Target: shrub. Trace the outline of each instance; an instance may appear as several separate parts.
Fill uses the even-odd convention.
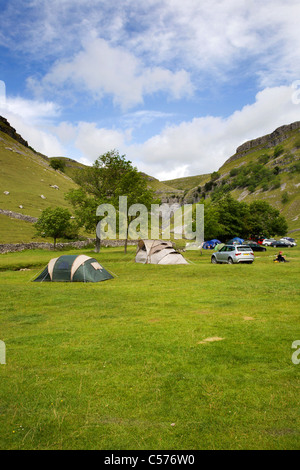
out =
[[[267,191],[269,188],[269,183],[267,181],[263,181],[262,183],[262,187],[263,191]]]
[[[281,155],[284,151],[284,149],[282,145],[277,145],[274,150],[274,155],[273,153],[274,158],[275,158]]]
[[[220,178],[220,173],[216,171],[214,171],[211,175],[211,181],[215,181]]]
[[[230,170],[230,177],[234,177],[234,176],[238,175],[238,174],[240,170],[237,168],[232,168],[234,169]]]
[[[276,177],[273,181],[272,189],[278,189],[280,186],[281,185],[279,177]]]
[[[285,191],[282,195],[281,200],[283,204],[286,204],[289,200],[289,196],[287,191]]]
[[[204,190],[205,188],[205,192],[210,191],[213,187],[213,183],[214,182],[210,181],[206,183],[205,182]]]
[[[261,164],[265,165],[269,160],[269,155],[265,154],[263,154],[258,158],[258,162]]]
[[[273,170],[274,175],[278,175],[280,171],[280,167],[279,166],[275,166]]]
[[[298,148],[296,149],[300,148],[300,136],[298,137],[297,137],[294,144],[295,148]]]
[[[50,162],[50,166],[55,170],[59,170],[63,172],[64,172],[65,168],[65,164],[63,160],[59,159],[52,159]]]
[[[300,161],[298,161],[293,165],[291,167],[291,171],[294,172],[300,172]]]

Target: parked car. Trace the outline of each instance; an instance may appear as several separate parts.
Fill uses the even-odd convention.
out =
[[[276,239],[272,238],[267,239],[267,238],[263,240],[262,245],[269,246],[271,246],[272,243],[276,241]]]
[[[276,241],[271,244],[272,247],[292,247],[294,246],[286,241],[280,240],[278,241]]]
[[[264,240],[266,237],[261,235],[257,236],[259,235],[251,235],[249,238],[250,241],[255,242],[259,244],[262,244]]]
[[[283,237],[279,240],[281,241],[285,241],[289,244],[293,246],[297,246],[296,240],[290,237]]]
[[[266,251],[266,248],[263,246],[255,242],[251,241],[246,241],[242,244],[244,245],[251,246],[249,247],[253,250],[251,251],[259,251],[261,252]]]
[[[247,245],[226,245],[211,256],[211,263],[215,264],[220,263],[236,264],[237,263],[246,263],[251,264],[254,260],[254,255],[252,249]]]

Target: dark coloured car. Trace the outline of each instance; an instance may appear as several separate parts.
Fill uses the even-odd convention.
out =
[[[253,250],[251,251],[261,252],[266,251],[266,248],[263,246],[255,242],[251,241],[247,242],[246,240],[243,244],[244,245],[251,246],[249,247]]]
[[[289,247],[293,247],[293,245],[289,243],[287,243],[283,241],[280,240],[278,241],[273,242],[270,246],[273,247],[285,247],[285,248]]]
[[[283,237],[278,241],[283,241],[283,242],[288,244],[286,245],[297,246],[296,240],[290,237]]]

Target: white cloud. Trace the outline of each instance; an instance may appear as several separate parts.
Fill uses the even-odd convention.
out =
[[[64,155],[64,148],[57,137],[50,132],[48,126],[52,119],[60,115],[60,109],[54,102],[42,102],[34,100],[29,100],[19,97],[13,97],[5,96],[5,100],[0,103],[0,115],[6,118],[9,122],[25,140],[27,140],[30,146],[36,150],[48,156]]]
[[[81,122],[77,127],[77,134],[74,142],[74,146],[81,151],[84,161],[89,161],[90,165],[96,158],[105,153],[113,149],[119,149],[124,148],[126,139],[130,137],[125,133],[113,129],[97,128],[96,124],[94,123]]]
[[[71,84],[79,91],[84,89],[92,94],[97,99],[101,99],[104,94],[112,95],[114,103],[125,109],[143,103],[144,96],[162,91],[176,99],[192,95],[193,88],[189,78],[189,74],[183,70],[174,72],[160,67],[145,67],[142,62],[131,53],[121,47],[112,47],[105,39],[94,38],[84,44],[84,49],[78,53],[70,60],[62,60],[57,62],[45,76],[39,85],[52,88]]]
[[[139,145],[132,145],[127,148],[127,155],[137,162],[140,169],[157,177],[165,177],[169,174],[176,174],[182,176],[209,173],[219,168],[229,157],[235,153],[237,147],[244,142],[272,132],[279,126],[300,120],[300,105],[293,104],[292,97],[295,91],[292,87],[282,86],[280,87],[267,88],[257,94],[255,103],[244,107],[227,118],[209,116],[193,119],[175,126],[168,126],[160,134],[156,135]]]
[[[144,125],[148,125],[154,121],[159,120],[164,120],[171,119],[175,115],[171,113],[167,113],[159,111],[152,110],[148,110],[143,110],[124,114],[121,119],[124,124],[126,128],[135,127],[133,128],[138,128]]]
[[[59,116],[60,112],[60,107],[56,103],[48,101],[46,102],[25,99],[21,97],[7,97],[4,105],[2,108],[3,110],[21,117],[29,123],[34,124],[43,120],[48,120],[54,117]]]
[[[1,115],[3,115],[8,121],[27,142],[32,147],[37,151],[49,157],[56,156],[65,156],[65,149],[64,147],[56,136],[52,134],[49,130],[38,127],[26,122],[22,117],[12,113],[6,111],[4,112],[1,111]]]

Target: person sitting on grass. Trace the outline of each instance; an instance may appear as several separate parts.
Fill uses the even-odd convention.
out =
[[[278,262],[287,262],[284,256],[283,255],[282,251],[280,251],[278,255],[277,254],[277,258],[273,261]]]

